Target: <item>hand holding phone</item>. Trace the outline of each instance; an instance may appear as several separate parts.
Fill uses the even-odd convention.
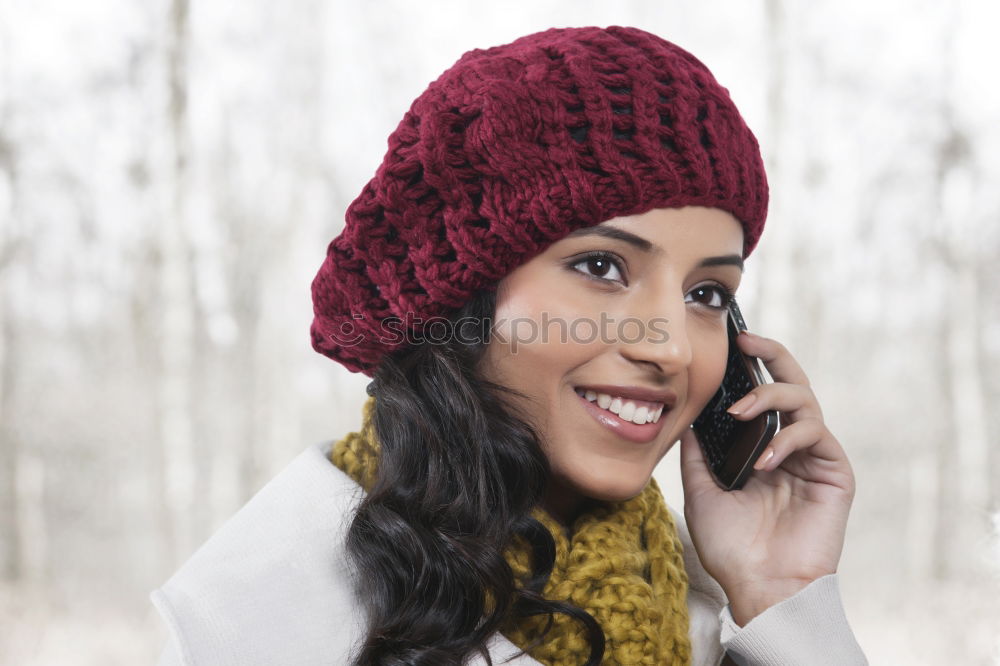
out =
[[[741,489],[753,470],[753,464],[779,429],[777,411],[766,411],[749,421],[739,421],[725,410],[756,387],[766,382],[760,362],[757,358],[746,355],[739,349],[736,339],[740,331],[747,328],[736,302],[731,300],[728,311],[727,324],[729,347],[726,371],[719,389],[692,425],[707,465],[716,483],[725,490]]]
[[[847,519],[856,488],[853,472],[843,447],[823,423],[822,411],[804,370],[785,346],[778,341],[761,336],[735,335],[743,326],[734,307],[732,338],[740,351],[757,357],[773,378],[774,385],[751,388],[758,399],[730,424],[724,408],[750,387],[734,389],[741,367],[747,367],[742,354],[731,354],[728,376],[715,399],[698,418],[698,432],[693,428],[681,434],[681,472],[684,495],[684,517],[702,565],[724,590],[736,622],[742,625],[771,606],[790,597],[812,581],[835,572],[844,544]],[[775,455],[759,471],[761,483],[749,481],[741,492],[725,492],[740,487],[754,470],[762,446]],[[751,370],[758,359],[751,359],[745,380],[751,385],[763,380]],[[791,495],[811,498],[808,502],[789,502]],[[780,413],[780,420],[765,413],[772,410]],[[849,658],[843,663],[864,663],[859,659]],[[782,431],[774,436],[769,423]],[[760,425],[752,425],[761,415]]]

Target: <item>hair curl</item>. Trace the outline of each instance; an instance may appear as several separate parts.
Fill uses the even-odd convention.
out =
[[[542,498],[550,471],[535,430],[500,398],[523,393],[483,379],[477,369],[487,347],[490,321],[496,304],[496,290],[483,289],[450,319],[466,322],[442,344],[421,343],[384,358],[375,372],[368,390],[377,396],[372,423],[381,446],[375,483],[358,508],[348,532],[346,548],[358,574],[359,591],[366,606],[368,627],[354,664],[460,666],[468,655],[478,651],[492,665],[485,643],[507,620],[548,614],[547,633],[555,613],[567,614],[583,624],[592,650],[586,666],[599,665],[605,649],[604,633],[594,618],[576,605],[544,598],[542,591],[554,566],[555,546],[551,533],[529,514]],[[531,549],[533,570],[529,580],[516,580],[502,553],[517,538]],[[477,334],[466,336],[468,322],[476,322]]]

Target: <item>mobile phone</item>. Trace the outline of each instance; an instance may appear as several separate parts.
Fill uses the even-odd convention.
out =
[[[717,484],[725,490],[741,489],[752,472],[754,463],[778,430],[778,413],[772,410],[766,411],[749,421],[739,421],[725,411],[754,388],[766,382],[759,359],[745,354],[739,349],[736,340],[740,331],[747,328],[736,301],[731,299],[728,309],[727,323],[729,346],[726,371],[719,389],[692,424],[708,467]]]

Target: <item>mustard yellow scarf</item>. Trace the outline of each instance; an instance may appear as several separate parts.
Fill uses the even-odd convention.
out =
[[[654,480],[636,497],[623,502],[598,504],[577,518],[568,532],[544,510],[536,508],[533,515],[550,530],[557,546],[554,570],[544,590],[545,598],[569,601],[594,616],[607,637],[603,664],[631,665],[636,664],[687,666],[690,662],[689,620],[686,600],[688,581],[682,558],[682,547],[674,521]],[[367,490],[373,483],[379,448],[373,424],[374,395],[364,403],[362,429],[348,434],[334,445],[329,459]],[[556,614],[543,643],[528,651],[534,659],[552,666],[578,666],[589,656],[589,646],[580,623],[563,614]],[[524,649],[548,622],[544,616],[512,620],[501,630],[510,641]],[[529,573],[530,557],[526,549],[515,544],[505,555],[517,577]]]

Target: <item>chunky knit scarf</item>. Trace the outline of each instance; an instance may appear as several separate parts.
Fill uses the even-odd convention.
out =
[[[604,630],[606,641],[604,664],[689,665],[691,652],[686,601],[688,581],[682,558],[682,547],[674,521],[654,480],[636,497],[623,502],[598,504],[578,517],[568,531],[539,507],[533,515],[550,530],[557,546],[554,570],[543,592],[546,598],[568,601],[589,612]],[[363,406],[363,425],[359,432],[351,432],[334,445],[329,459],[365,489],[372,487],[379,448],[373,424],[375,397],[369,397]],[[558,613],[543,642],[528,651],[532,658],[552,666],[578,666],[589,656],[589,645],[580,622]],[[527,647],[546,625],[546,616],[512,620],[502,629],[505,636],[521,648]],[[529,574],[530,558],[527,549],[515,543],[505,555],[517,577]]]

